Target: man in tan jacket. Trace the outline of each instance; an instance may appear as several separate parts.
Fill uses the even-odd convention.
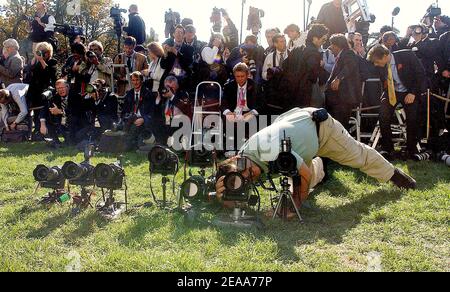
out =
[[[136,42],[135,38],[131,37],[126,37],[124,43],[124,52],[116,57],[114,61],[114,64],[124,65],[124,67],[119,68],[115,68],[114,73],[114,77],[118,82],[118,96],[124,96],[129,89],[130,91],[129,75],[133,72],[141,72],[149,68],[147,58],[145,55],[135,52]]]

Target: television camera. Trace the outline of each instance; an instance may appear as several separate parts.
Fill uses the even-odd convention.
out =
[[[210,18],[210,22],[214,24],[213,25],[212,29],[213,33],[221,33],[222,29],[222,16],[223,12],[225,14],[227,13],[223,10],[225,9],[220,9],[216,7],[214,7]]]
[[[94,174],[95,183],[97,187],[101,188],[102,193],[102,197],[96,204],[96,209],[104,218],[113,220],[118,218],[123,212],[128,210],[128,191],[125,172],[123,168],[120,158],[118,162],[109,164],[100,164],[95,167]],[[123,188],[125,185],[125,202],[117,202],[114,196],[114,192]],[[106,195],[105,191],[106,189],[108,193]]]
[[[91,202],[91,198],[94,194],[94,190],[88,191],[87,188],[95,186],[95,180],[94,173],[95,167],[90,164],[90,159],[93,155],[94,145],[90,144],[86,146],[84,156],[84,160],[81,164],[70,161],[66,162],[62,168],[62,172],[64,176],[68,181],[69,185],[77,186],[81,187],[81,191],[79,195],[77,194],[73,196],[73,206],[72,213],[77,214],[90,206],[92,207]]]
[[[247,30],[251,30],[253,35],[257,36],[262,28],[262,24],[261,19],[265,16],[265,12],[262,10],[254,7],[250,7],[249,12],[247,23]]]
[[[123,16],[122,17],[122,13],[127,13],[127,9],[122,9],[117,5],[110,8],[110,18],[112,18],[114,22],[114,29],[116,33],[118,40],[118,52],[120,52],[121,46],[121,42],[122,34],[123,30],[122,29],[125,24],[125,20]]]
[[[172,11],[172,9],[169,9],[169,10],[165,12],[165,37],[168,38],[172,36],[175,31],[175,27],[180,24],[181,24],[181,18],[180,13]]]
[[[169,148],[157,145],[149,152],[148,157],[149,162],[150,182],[150,188],[152,197],[156,204],[162,208],[167,208],[169,204],[167,197],[167,184],[172,181],[167,177],[173,175],[172,184],[172,193],[175,197],[175,178],[178,172],[179,168],[179,159],[177,155],[169,149]],[[154,174],[158,174],[162,176],[161,185],[162,185],[163,197],[162,202],[156,198],[152,182],[152,177]]]
[[[38,165],[33,172],[34,179],[38,182],[35,192],[36,193],[39,187],[47,188],[48,189],[52,189],[53,191],[48,193],[48,195],[42,198],[38,203],[48,205],[58,203],[62,204],[70,200],[71,198],[70,194],[64,190],[65,188],[65,179],[63,174],[61,168],[56,166],[52,167],[48,167],[44,165]]]

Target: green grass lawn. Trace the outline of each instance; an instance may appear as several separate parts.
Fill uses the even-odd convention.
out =
[[[303,212],[306,224],[288,223],[266,220],[266,229],[262,231],[217,227],[204,223],[187,223],[183,215],[161,211],[157,208],[133,208],[149,201],[148,163],[146,157],[130,154],[124,156],[130,194],[131,211],[116,222],[106,222],[91,209],[74,218],[70,216],[70,204],[48,208],[37,206],[36,201],[46,193],[42,190],[32,197],[35,184],[31,173],[37,164],[61,165],[68,160],[83,160],[74,148],[51,152],[42,144],[0,145],[0,271],[65,271],[71,261],[69,254],[79,254],[81,271],[366,271],[371,269],[386,271],[450,271],[450,246],[449,229],[450,207],[450,168],[429,162],[417,164],[400,162],[396,164],[418,179],[419,191],[401,191],[390,185],[381,185],[358,172],[335,166],[331,181],[317,189],[309,201],[314,208]],[[114,157],[93,157],[93,164],[116,161]],[[160,181],[155,177],[154,184],[160,188]],[[269,210],[268,203],[262,207]]]

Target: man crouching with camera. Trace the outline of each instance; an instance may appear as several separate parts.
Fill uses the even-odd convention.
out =
[[[262,174],[277,174],[270,173],[270,166],[278,157],[281,151],[281,142],[284,136],[290,137],[292,145],[292,153],[297,159],[298,178],[297,183],[294,187],[294,200],[298,208],[308,198],[312,180],[316,182],[320,171],[316,170],[317,162],[313,158],[318,157],[328,158],[342,165],[358,169],[381,182],[385,183],[390,181],[398,187],[404,189],[416,189],[416,181],[395,167],[381,156],[377,151],[353,139],[341,124],[329,115],[325,110],[312,108],[301,109],[296,108],[279,117],[271,126],[266,128],[250,138],[241,150],[239,154],[247,160],[246,167],[241,173],[247,180],[258,181]],[[222,197],[225,190],[224,177],[220,177],[217,182],[216,189],[218,198]],[[234,158],[224,163],[231,165],[238,159]]]
[[[144,141],[152,137],[152,116],[155,111],[155,99],[152,94],[153,93],[144,86],[143,87],[144,76],[139,72],[137,71],[131,74],[131,81],[133,88],[129,91],[125,97],[125,102],[121,117],[124,124],[124,129],[128,136],[128,149],[136,149],[139,147],[144,146]]]

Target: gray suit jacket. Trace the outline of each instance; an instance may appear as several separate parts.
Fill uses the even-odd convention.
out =
[[[0,80],[5,84],[5,88],[12,84],[18,83],[22,83],[23,78],[23,74],[24,64],[22,57],[21,57],[18,52],[16,55],[10,56],[5,61],[4,65],[0,65]]]

